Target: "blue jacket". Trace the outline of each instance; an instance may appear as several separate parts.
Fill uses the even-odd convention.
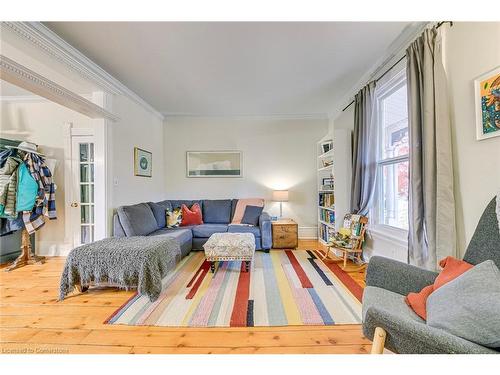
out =
[[[33,209],[36,199],[39,187],[38,184],[32,176],[27,167],[25,163],[21,163],[18,168],[18,183],[16,195],[16,212],[26,211],[30,211]]]

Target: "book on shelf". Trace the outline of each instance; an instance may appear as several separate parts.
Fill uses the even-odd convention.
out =
[[[330,224],[334,224],[335,222],[335,212],[330,210],[321,209],[320,212],[320,220],[321,220]]]
[[[327,243],[329,242],[330,238],[334,235],[335,231],[334,229],[326,225],[321,223],[319,229],[319,235],[322,240]]]
[[[335,202],[333,193],[326,193],[320,192],[319,197],[319,206],[327,207],[331,207],[333,206]]]

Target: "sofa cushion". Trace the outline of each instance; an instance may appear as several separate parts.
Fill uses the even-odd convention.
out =
[[[150,234],[150,236],[163,236],[171,238],[177,239],[181,245],[192,240],[192,231],[188,228],[162,228]]]
[[[203,224],[202,213],[200,205],[196,203],[190,208],[183,204],[181,207],[182,215],[182,220],[180,226],[184,227],[189,226],[195,225],[199,225]]]
[[[204,200],[203,205],[203,220],[205,223],[224,224],[228,224],[231,219],[231,200]]]
[[[203,238],[207,238],[211,236],[212,234],[217,233],[223,233],[228,231],[228,226],[224,224],[201,224],[203,225],[192,226],[193,237]]]
[[[139,204],[119,207],[117,210],[121,224],[127,236],[144,236],[150,234],[158,229],[158,224],[149,205],[146,203],[141,203]]]
[[[179,208],[181,208],[182,204],[185,204],[187,207],[191,207],[193,204],[198,203],[203,210],[203,201],[201,200],[169,200],[170,203],[172,207],[172,209]]]
[[[154,216],[158,224],[158,228],[162,228],[166,227],[166,220],[165,216],[166,214],[166,210],[172,210],[172,207],[170,201],[166,200],[165,201],[157,202],[148,202],[148,204],[151,208]]]
[[[251,206],[264,207],[264,199],[260,198],[246,198],[244,199],[239,199],[236,205],[235,211],[231,220],[232,225],[233,224],[241,224],[241,221],[243,217],[246,207],[250,205]]]
[[[442,329],[450,333],[483,346],[494,348],[500,348],[500,271],[491,259],[476,266],[432,293],[427,300],[427,324],[432,327]]]
[[[171,210],[167,209],[165,213],[166,219],[166,228],[176,228],[180,226],[182,222],[182,209],[180,208],[176,208]]]
[[[233,233],[250,233],[254,234],[255,237],[260,237],[261,233],[260,232],[260,228],[257,226],[246,225],[242,225],[230,224],[228,227],[228,232]]]
[[[263,207],[253,206],[246,206],[245,211],[243,217],[241,221],[241,224],[247,224],[257,226],[259,223],[259,218],[263,210]]]
[[[238,200],[239,199],[232,199],[231,202],[231,221],[232,221],[236,208]]]

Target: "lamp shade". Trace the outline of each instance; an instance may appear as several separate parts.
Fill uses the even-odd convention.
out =
[[[289,191],[287,190],[274,190],[272,196],[272,200],[275,201],[281,202],[285,202],[289,200]]]

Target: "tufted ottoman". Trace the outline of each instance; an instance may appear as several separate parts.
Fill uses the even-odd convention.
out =
[[[239,260],[245,263],[245,271],[248,272],[250,264],[253,258],[255,250],[255,238],[253,234],[249,233],[213,233],[203,247],[207,261],[211,262],[211,270],[213,274],[215,271],[215,262],[222,261],[228,261]]]

